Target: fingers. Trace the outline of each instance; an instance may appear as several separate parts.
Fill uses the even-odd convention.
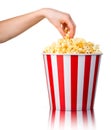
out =
[[[74,22],[73,23],[72,18],[69,23],[68,21],[68,25],[67,25],[69,30],[69,34],[71,38],[73,38],[75,34],[76,30],[76,26]]]
[[[65,30],[65,28],[64,24],[58,23],[56,26],[56,27],[62,36],[65,37],[66,33],[64,30]]]
[[[74,37],[76,29],[76,26],[74,22],[70,16],[70,15],[67,14],[65,20],[64,18],[64,23],[62,23],[62,28],[65,33],[69,32],[69,34],[70,38]]]
[[[73,22],[67,21],[69,22],[65,21],[65,23],[62,23],[61,25],[61,23],[56,26],[56,27],[59,31],[63,37],[69,32],[69,37],[72,38],[74,37],[76,30],[76,26]]]
[[[56,10],[52,9],[45,9],[44,14],[45,12],[45,17],[56,27],[63,37],[66,35],[65,28],[68,30],[70,38],[73,38],[75,34],[76,28],[76,26],[70,15],[66,13]]]

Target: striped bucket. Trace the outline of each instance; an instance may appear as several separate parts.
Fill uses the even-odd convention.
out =
[[[46,76],[48,92],[49,98],[50,106],[52,110],[84,110],[93,109],[97,82],[99,66],[100,62],[101,54],[85,55],[82,54],[78,55],[73,55],[63,54],[65,55],[59,54],[43,54],[44,63],[45,67]]]

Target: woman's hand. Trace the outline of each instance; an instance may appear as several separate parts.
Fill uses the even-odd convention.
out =
[[[70,15],[66,13],[53,9],[47,8],[43,8],[45,9],[42,9],[44,13],[43,13],[46,18],[57,28],[63,37],[66,35],[66,31],[65,31],[67,28],[67,32],[68,31],[71,38],[75,35],[76,27],[76,26]]]
[[[75,24],[69,14],[52,9],[46,8],[44,8],[33,12],[18,16],[8,19],[1,21],[0,22],[0,43],[6,42],[7,41],[19,35],[36,24],[42,20],[42,19],[46,18],[58,29],[62,36],[65,36],[67,30],[69,32],[69,36],[72,37],[74,36],[76,27]]]

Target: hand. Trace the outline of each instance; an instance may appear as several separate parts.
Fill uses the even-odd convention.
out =
[[[70,15],[68,14],[54,9],[44,8],[43,11],[44,9],[44,14],[47,19],[57,28],[63,37],[66,35],[66,32],[65,30],[66,28],[69,33],[69,35],[71,38],[75,35],[76,27],[76,26]]]
[[[66,35],[66,31],[70,32],[69,33],[69,36],[72,38],[75,34],[76,26],[71,17],[69,14],[52,9],[47,8],[43,8],[43,9],[38,10],[30,13],[18,16],[8,19],[1,21],[0,22],[0,43],[2,43],[8,41],[8,40],[13,38],[19,35],[25,31],[39,22],[43,19],[46,18],[57,28],[63,37]]]

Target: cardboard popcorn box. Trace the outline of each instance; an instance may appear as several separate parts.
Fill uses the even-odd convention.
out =
[[[95,54],[53,54],[43,53],[44,64],[45,66],[46,78],[48,91],[50,106],[52,110],[84,110],[93,109],[94,105],[95,96],[97,83],[99,68],[101,56],[102,55],[101,53]]]

